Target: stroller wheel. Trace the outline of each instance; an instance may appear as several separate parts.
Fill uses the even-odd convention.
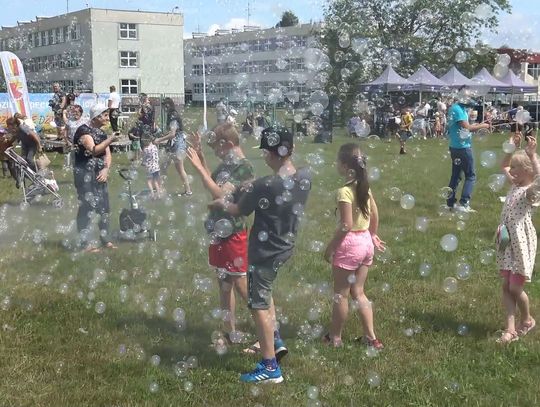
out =
[[[62,198],[58,198],[53,201],[53,206],[58,209],[59,209],[63,208],[64,204],[64,202]]]

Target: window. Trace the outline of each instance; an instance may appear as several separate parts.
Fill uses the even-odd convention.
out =
[[[63,41],[66,42],[69,40],[69,26],[64,26],[63,28],[62,26],[62,31]]]
[[[120,67],[138,67],[138,53],[134,51],[120,51]]]
[[[62,43],[64,42],[63,31],[61,27],[55,29],[55,35],[56,43]]]
[[[120,23],[119,26],[119,30],[120,38],[123,39],[137,39],[137,26],[136,24],[128,23]]]
[[[70,39],[71,41],[75,41],[80,39],[80,25],[78,24],[73,24],[69,27],[70,35]]]
[[[52,45],[56,43],[54,34],[54,30],[48,30],[47,34],[48,38],[48,42],[51,46]]]
[[[31,48],[35,47],[34,46],[34,35],[32,34],[28,34],[28,46]]]
[[[121,93],[124,94],[138,94],[138,84],[136,79],[121,79],[120,81],[120,85]]]
[[[202,65],[198,64],[196,64],[192,66],[192,75],[198,76],[202,75]]]
[[[540,76],[540,63],[529,63],[528,66],[527,73],[532,76],[536,81]]]

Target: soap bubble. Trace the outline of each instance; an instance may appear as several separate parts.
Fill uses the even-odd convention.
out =
[[[184,390],[187,392],[191,392],[193,389],[193,383],[189,381],[185,381],[184,384]]]
[[[502,146],[503,152],[507,154],[513,154],[516,149],[516,148],[515,144],[511,141],[508,141],[508,140],[504,142]]]
[[[106,304],[103,302],[97,302],[95,305],[95,312],[99,314],[103,314],[105,312],[106,308]]]
[[[379,180],[380,179],[381,173],[380,169],[376,167],[372,167],[368,169],[368,180],[371,182],[375,182]]]
[[[445,234],[441,239],[440,244],[443,250],[447,252],[452,252],[456,250],[458,245],[458,240],[456,236],[452,234]]]
[[[493,261],[495,254],[494,250],[490,249],[488,250],[486,250],[480,253],[480,260],[481,264],[485,265],[489,264]]]
[[[468,58],[468,53],[464,51],[458,51],[456,54],[455,58],[455,62],[460,64],[465,62]]]
[[[158,392],[159,388],[159,387],[158,383],[154,382],[151,382],[149,386],[149,390],[151,393],[155,393]]]
[[[517,112],[515,116],[515,119],[517,123],[522,125],[530,121],[531,117],[529,112],[525,110],[521,110]]]
[[[260,231],[258,234],[258,240],[261,242],[266,242],[268,239],[268,232],[264,231]]]
[[[381,383],[381,379],[378,373],[372,371],[367,374],[367,378],[368,384],[372,387],[379,387]]]
[[[352,49],[357,53],[360,54],[364,53],[367,49],[369,45],[369,41],[367,39],[363,38],[356,38],[352,40],[351,45]]]
[[[503,174],[492,174],[488,179],[488,188],[494,192],[498,192],[502,189],[504,188],[506,181],[506,176]]]
[[[316,240],[310,242],[309,250],[313,252],[321,252],[324,248],[324,243],[321,241],[316,241]]]
[[[395,202],[400,200],[402,195],[401,191],[399,188],[395,187],[391,187],[389,191],[389,196],[390,200]]]
[[[462,324],[458,326],[457,331],[458,335],[463,336],[464,336],[468,335],[469,331],[468,325]]]
[[[319,389],[315,386],[309,386],[307,390],[307,395],[309,399],[318,399],[319,393]]]
[[[431,264],[427,263],[421,263],[419,267],[419,272],[422,277],[427,277],[430,275],[432,268]]]
[[[456,222],[456,227],[458,231],[462,231],[465,230],[466,226],[466,223],[464,221],[460,220]]]
[[[421,232],[426,232],[429,224],[429,219],[425,217],[417,217],[416,219],[415,226],[416,230],[420,231]]]
[[[159,355],[153,355],[150,360],[150,363],[154,366],[159,366],[161,359]]]
[[[452,196],[453,192],[452,188],[448,187],[444,187],[439,190],[439,196],[444,199],[446,200],[450,198]],[[460,159],[455,159],[458,160]],[[460,164],[455,164],[458,165]],[[460,161],[461,163],[461,160]]]
[[[481,154],[480,158],[480,162],[482,167],[491,168],[495,166],[497,162],[497,157],[495,152],[491,151],[487,150],[489,151],[483,151]]]
[[[371,130],[370,126],[364,121],[359,122],[354,128],[355,132],[357,136],[362,138],[366,137],[370,134]]]
[[[403,209],[409,210],[413,208],[415,204],[415,199],[412,195],[408,194],[406,194],[401,197],[400,204]]]
[[[226,238],[230,236],[233,232],[233,225],[231,221],[227,219],[220,219],[214,223],[214,232],[221,238]]]
[[[174,368],[175,374],[179,377],[183,377],[187,376],[188,372],[188,367],[186,362],[182,361],[181,361],[177,363],[176,364]]]
[[[477,18],[483,20],[488,19],[493,16],[493,12],[489,4],[479,4],[475,9],[474,13]]]
[[[471,267],[469,264],[465,263],[458,263],[456,273],[457,278],[461,280],[467,280],[470,278],[471,272]]]
[[[181,308],[175,308],[173,312],[173,320],[177,322],[184,321],[185,319],[185,311]]]
[[[448,277],[444,279],[443,284],[443,290],[447,293],[451,294],[456,292],[458,287],[458,284],[456,279],[452,277]]]
[[[263,210],[268,208],[270,205],[270,203],[268,199],[266,198],[261,198],[258,203],[259,208],[263,209]]]

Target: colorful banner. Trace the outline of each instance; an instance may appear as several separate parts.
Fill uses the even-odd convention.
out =
[[[4,74],[9,96],[9,106],[11,114],[19,113],[30,118],[31,114],[31,108],[25,75],[22,64],[18,57],[14,54],[10,52],[5,51],[0,53],[0,59]]]
[[[38,132],[42,129],[43,126],[53,121],[54,115],[49,105],[49,101],[53,95],[52,93],[33,93],[29,95],[29,102],[30,110],[32,113],[32,119]],[[99,94],[91,93],[84,93],[77,96],[75,103],[81,105],[83,109],[83,115],[89,115],[90,108],[97,102],[107,105],[108,93]],[[0,126],[5,127],[7,118],[13,115],[10,104],[10,98],[8,94],[4,93],[0,93]]]

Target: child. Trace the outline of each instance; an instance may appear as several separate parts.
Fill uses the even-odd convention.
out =
[[[142,163],[147,172],[147,180],[148,186],[151,192],[151,198],[154,199],[162,197],[162,185],[160,176],[159,157],[158,147],[152,142],[151,136],[147,135],[143,135],[140,140],[142,149]]]
[[[524,282],[530,282],[534,266],[537,246],[537,236],[531,217],[532,207],[540,206],[540,165],[536,151],[537,142],[533,136],[526,137],[527,144],[526,148],[515,153],[506,155],[502,164],[503,171],[512,184],[511,188],[507,196],[501,215],[501,226],[506,226],[509,238],[506,248],[500,238],[497,244],[497,264],[503,279],[502,288],[503,303],[506,311],[506,327],[497,342],[504,344],[516,341],[535,327],[535,321],[530,314],[528,297],[524,290]],[[517,330],[515,319],[518,308],[521,315],[521,322]],[[520,140],[514,140],[515,144],[519,145]]]
[[[376,203],[370,191],[365,160],[358,145],[354,143],[349,143],[342,146],[338,153],[337,164],[338,172],[345,178],[345,184],[337,191],[337,201],[340,220],[333,238],[329,243],[325,252],[325,259],[332,264],[334,280],[334,300],[332,320],[330,331],[322,340],[337,347],[342,345],[341,334],[348,312],[348,299],[349,293],[357,304],[365,335],[360,339],[368,345],[378,349],[384,348],[382,342],[376,337],[373,326],[373,315],[371,304],[363,291],[369,268],[373,261],[374,247],[381,251],[385,251],[385,243],[381,241],[377,235],[378,223],[378,212]]]
[[[130,129],[128,133],[128,137],[131,141],[132,142],[131,146],[131,150],[135,153],[134,154],[132,158],[131,161],[139,161],[140,159],[141,149],[141,145],[140,141],[142,133],[142,126],[138,124],[137,125]]]
[[[225,338],[230,344],[234,342],[229,335],[236,330],[235,317],[235,290],[247,303],[247,287],[246,276],[248,264],[247,253],[247,231],[246,218],[242,216],[232,216],[221,209],[210,210],[205,226],[212,239],[209,249],[209,264],[216,268],[220,293],[220,304],[222,311],[228,313],[225,323]],[[241,193],[241,188],[249,183],[254,177],[254,171],[251,163],[245,156],[241,148],[239,135],[237,130],[233,124],[226,122],[217,126],[214,130],[215,136],[207,142],[221,162],[213,172],[209,171],[201,146],[199,133],[193,134],[190,140],[191,147],[187,149],[187,156],[200,175],[204,186],[211,194],[214,199],[222,198],[228,194],[232,194],[233,202],[237,202]],[[217,225],[226,223],[231,226],[230,230],[219,229]]]
[[[414,120],[412,113],[406,108],[402,110],[400,128],[400,132],[399,130],[398,138],[400,142],[400,150],[399,154],[406,154],[405,145],[406,141],[412,136],[411,128],[412,130],[413,118]]]
[[[435,115],[435,122],[434,127],[435,133],[437,138],[442,138],[443,136],[442,123],[441,116],[439,112],[436,112]]]
[[[255,213],[253,226],[250,232],[248,247],[248,304],[256,325],[262,360],[252,372],[241,375],[240,381],[250,383],[279,383],[284,381],[277,360],[288,352],[276,328],[275,307],[272,295],[272,286],[280,268],[291,256],[295,246],[294,242],[298,229],[298,216],[307,200],[311,184],[311,177],[307,168],[296,169],[291,158],[294,146],[292,134],[286,128],[268,127],[261,134],[260,149],[264,149],[264,158],[267,165],[273,170],[274,174],[255,180],[251,188],[242,195],[237,203],[228,203],[222,199],[212,202],[211,207],[223,208],[232,215],[247,215]]]

